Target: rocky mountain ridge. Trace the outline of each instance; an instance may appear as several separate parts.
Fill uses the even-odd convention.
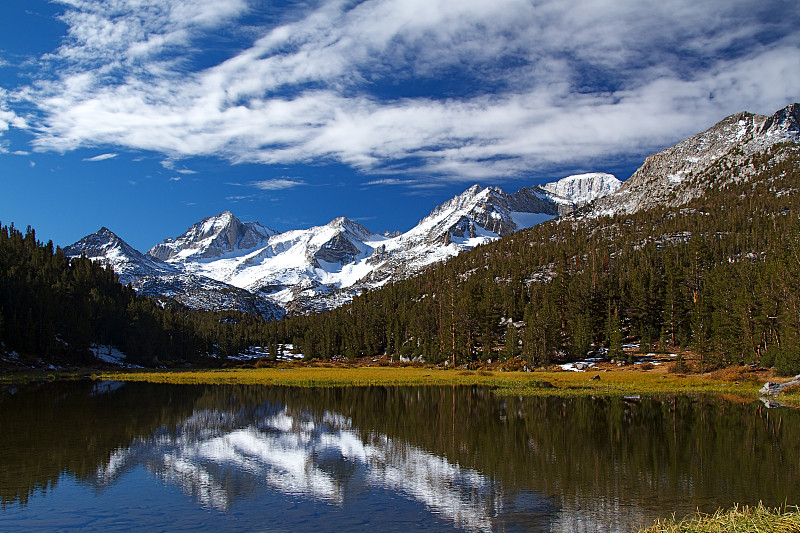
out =
[[[244,223],[239,220],[228,210],[217,216],[206,218],[191,227],[182,235],[173,239],[168,239],[150,249],[147,253],[151,256],[164,261],[180,258],[184,260],[217,258],[229,253],[248,250],[264,245],[270,237],[278,233],[255,222]]]
[[[285,314],[283,309],[266,299],[253,294],[246,290],[219,281],[185,272],[182,268],[164,262],[151,256],[140,253],[109,229],[104,227],[63,249],[65,256],[71,257],[84,256],[91,260],[100,262],[110,265],[117,275],[121,283],[130,285],[139,294],[159,300],[170,299],[191,309],[208,310],[237,310],[261,316],[268,319],[278,319]]]
[[[744,180],[751,175],[753,167],[751,158],[770,149],[774,145],[785,142],[800,143],[800,104],[794,103],[768,117],[745,112],[741,112],[727,117],[710,128],[646,158],[644,163],[615,193],[593,202],[590,208],[582,211],[579,216],[596,216],[635,212],[659,206],[666,207],[679,206],[701,196],[708,187],[725,185],[719,180]]]
[[[376,234],[356,222],[340,217],[323,226],[280,233],[255,222],[243,222],[227,211],[194,224],[182,235],[168,239],[150,249],[146,256],[133,249],[108,230],[102,230],[68,247],[69,255],[81,255],[110,263],[124,283],[131,283],[142,294],[172,298],[191,307],[219,309],[229,305],[241,310],[257,308],[266,316],[277,316],[281,312],[276,306],[300,313],[331,308],[347,302],[356,294],[411,275],[433,263],[444,260],[463,251],[568,212],[577,207],[578,203],[538,187],[525,188],[508,195],[499,188],[474,186],[438,207],[406,233]],[[620,182],[608,174],[608,188],[616,188]]]

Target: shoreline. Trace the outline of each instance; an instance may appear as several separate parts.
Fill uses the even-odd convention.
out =
[[[451,369],[417,366],[359,366],[332,364],[286,364],[263,368],[208,369],[84,369],[7,372],[0,374],[0,384],[89,379],[174,384],[220,385],[227,384],[304,387],[391,386],[487,386],[502,395],[573,396],[626,396],[680,394],[708,394],[724,396],[736,401],[753,401],[761,399],[800,409],[800,387],[794,387],[775,395],[766,396],[758,393],[764,383],[776,378],[739,369],[701,374],[676,374],[652,370],[593,368],[581,372],[538,370],[531,372]]]
[[[623,396],[665,394],[717,394],[745,400],[758,400],[761,381],[729,381],[698,375],[691,375],[622,371],[567,372],[563,371],[505,372],[478,370],[445,370],[421,367],[398,367],[287,366],[282,367],[251,369],[99,372],[92,375],[94,379],[180,384],[238,384],[307,387],[384,386],[445,386],[476,385],[492,387],[498,394],[511,395],[596,396]]]

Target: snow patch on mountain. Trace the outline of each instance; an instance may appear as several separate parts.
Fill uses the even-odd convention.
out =
[[[545,190],[570,201],[579,207],[593,201],[598,198],[610,195],[617,191],[622,184],[622,182],[612,175],[607,173],[588,173],[569,176],[555,182],[549,183],[541,187]]]

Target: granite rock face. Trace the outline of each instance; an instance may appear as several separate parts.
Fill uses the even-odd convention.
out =
[[[163,261],[178,259],[205,259],[218,258],[228,254],[256,248],[265,244],[277,232],[257,223],[243,223],[228,210],[219,215],[206,218],[187,229],[185,233],[175,238],[167,239],[150,249],[147,254]]]
[[[764,153],[780,142],[800,143],[800,104],[794,103],[768,117],[744,112],[729,116],[707,130],[646,158],[644,164],[613,194],[597,200],[581,214],[585,216],[597,216],[637,212],[661,206],[672,207],[683,205],[695,198],[701,197],[710,186],[722,186],[727,182],[748,179],[755,170],[749,161],[755,154]]]

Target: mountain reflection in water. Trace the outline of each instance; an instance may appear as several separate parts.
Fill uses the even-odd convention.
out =
[[[0,388],[0,531],[25,531],[46,515],[48,529],[67,529],[122,530],[131,528],[212,530],[297,529],[339,530],[343,529],[580,532],[631,531],[660,517],[710,511],[733,504],[800,504],[800,411],[706,397],[669,396],[626,401],[620,398],[502,397],[483,387],[361,387],[324,389],[246,386],[180,386],[89,381]]]
[[[286,406],[267,404],[257,410],[254,415],[213,410],[198,410],[171,431],[160,431],[150,438],[139,439],[129,447],[116,450],[107,463],[97,468],[96,483],[103,486],[113,483],[118,476],[140,464],[168,483],[176,484],[203,505],[226,511],[237,495],[252,493],[261,484],[286,494],[343,505],[349,494],[376,487],[401,493],[422,503],[435,512],[451,520],[459,527],[474,530],[489,530],[492,526],[492,517],[498,513],[498,487],[486,476],[473,469],[465,468],[410,444],[376,433],[363,440],[349,418],[330,412],[315,417],[308,411],[293,415]]]

